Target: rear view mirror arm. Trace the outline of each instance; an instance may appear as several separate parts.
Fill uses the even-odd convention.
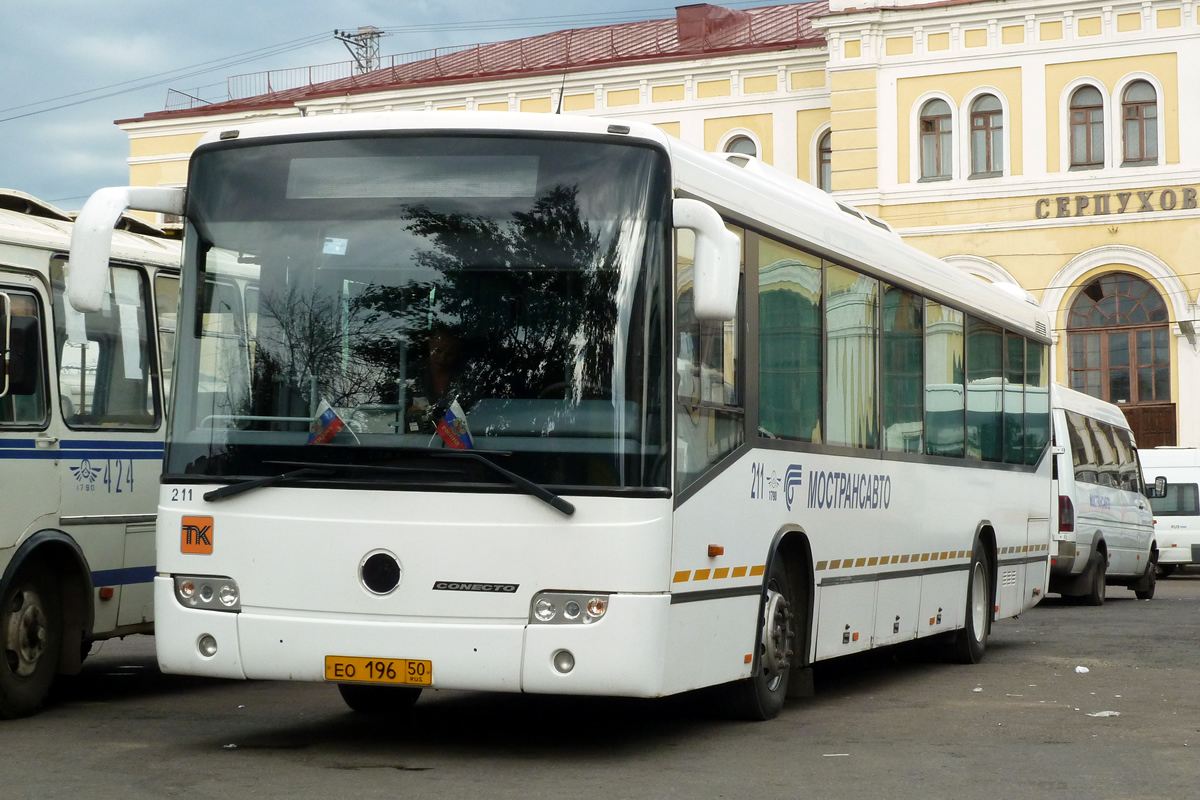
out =
[[[185,209],[186,193],[184,189],[152,187],[112,187],[98,190],[91,195],[74,223],[72,232],[67,293],[71,305],[80,312],[92,312],[100,310],[111,251],[114,224],[127,209],[182,215]]]

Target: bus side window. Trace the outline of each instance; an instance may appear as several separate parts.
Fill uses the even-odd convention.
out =
[[[923,392],[923,325],[924,307],[923,298],[900,288],[884,285],[882,324],[882,360],[883,448],[887,451],[917,453],[924,453]]]
[[[826,443],[874,449],[878,444],[877,398],[876,394],[879,281],[849,269],[826,261],[825,272],[826,368],[825,373]]]
[[[1111,488],[1119,488],[1118,465],[1118,459],[1112,437],[1112,425],[1088,418],[1087,422],[1097,446],[1097,459],[1099,475],[1098,484]]]
[[[735,319],[723,322],[697,320],[693,312],[692,289],[692,267],[694,248],[694,234],[685,228],[676,231],[677,273],[677,311],[678,331],[676,375],[677,409],[677,489],[683,488],[745,440],[744,402],[741,381],[741,318],[743,282],[739,282],[739,312]],[[741,238],[743,231],[735,229]]]
[[[1032,465],[1037,463],[1050,438],[1049,363],[1048,346],[1026,339],[1024,408],[1025,456],[1025,464]]]
[[[1067,421],[1075,480],[1079,482],[1094,484],[1099,484],[1099,460],[1091,429],[1087,426],[1085,418],[1076,412],[1066,411],[1065,415]]]
[[[759,390],[759,435],[808,442],[821,442],[822,342],[822,291],[823,273],[821,259],[763,236],[758,236]]]
[[[1024,464],[1025,416],[1023,391],[1024,385],[1026,343],[1023,337],[1009,332],[1005,334],[1004,398],[1003,402],[1004,424],[1004,462],[1012,464]]]
[[[164,400],[164,409],[169,401],[176,339],[179,284],[179,277],[172,275],[159,274],[155,279],[155,290],[159,347]]]
[[[1120,487],[1127,492],[1143,493],[1140,467],[1134,446],[1129,431],[1113,427],[1113,434],[1119,460],[1118,470]]]
[[[968,314],[966,339],[967,417],[967,458],[988,461],[1002,461],[1003,454],[1003,331],[997,326]]]
[[[33,393],[21,394],[10,390],[7,395],[0,399],[0,426],[9,427],[43,427],[48,420],[46,397],[46,378],[44,370],[44,350],[40,349],[37,355],[37,376]],[[45,342],[45,330],[43,318],[37,298],[31,293],[5,288],[1,290],[8,296],[10,305],[9,312],[12,318],[35,318],[40,341]]]
[[[65,299],[65,263],[59,259],[50,266],[54,295],[56,349],[58,354],[60,403],[64,420],[72,428],[110,427],[157,428],[156,400],[151,370],[147,280],[144,273],[130,268],[112,266],[100,311],[85,313],[77,312]]]
[[[962,457],[964,453],[965,432],[964,359],[964,313],[934,302],[927,302],[925,335],[926,415],[927,454]]]

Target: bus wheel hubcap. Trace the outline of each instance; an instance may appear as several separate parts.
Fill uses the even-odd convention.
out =
[[[768,686],[773,691],[778,688],[780,681],[790,665],[790,659],[793,654],[791,625],[792,613],[789,603],[785,597],[773,589],[769,589],[764,625],[760,665]]]
[[[45,650],[47,635],[47,623],[42,604],[36,593],[28,589],[24,589],[15,593],[6,611],[7,621],[5,633],[5,656],[11,671],[18,676],[27,677],[35,671],[39,661]]]

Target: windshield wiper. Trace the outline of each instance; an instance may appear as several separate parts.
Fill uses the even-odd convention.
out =
[[[574,505],[538,484],[527,479],[502,467],[480,454],[472,451],[455,449],[433,451],[432,456],[437,457],[467,458],[483,464],[529,494],[543,501],[569,517],[575,513]]]
[[[268,477],[248,480],[222,487],[204,494],[205,501],[213,501],[294,478],[317,476],[329,476],[339,471],[353,471],[412,474],[417,473],[443,473],[448,474],[461,473],[462,469],[429,469],[361,464],[328,464],[319,462],[267,460],[265,464],[301,467],[298,469]]]
[[[324,468],[309,468],[308,467],[258,479],[250,479],[220,487],[202,495],[205,501],[211,502],[255,489],[276,484],[286,480],[313,475],[331,475],[331,470]]]

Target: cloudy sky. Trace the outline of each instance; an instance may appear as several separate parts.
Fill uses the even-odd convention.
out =
[[[0,0],[0,187],[22,190],[68,210],[76,210],[97,187],[128,184],[128,137],[112,122],[164,109],[169,88],[212,100],[225,96],[228,77],[273,69],[348,61],[350,54],[331,32],[374,24],[391,34],[380,43],[384,56],[446,46],[503,40],[562,29],[674,16],[673,6],[664,0],[443,0],[210,0],[199,2],[168,2],[144,0]],[[727,7],[744,8],[778,4],[778,0],[722,3]]]

